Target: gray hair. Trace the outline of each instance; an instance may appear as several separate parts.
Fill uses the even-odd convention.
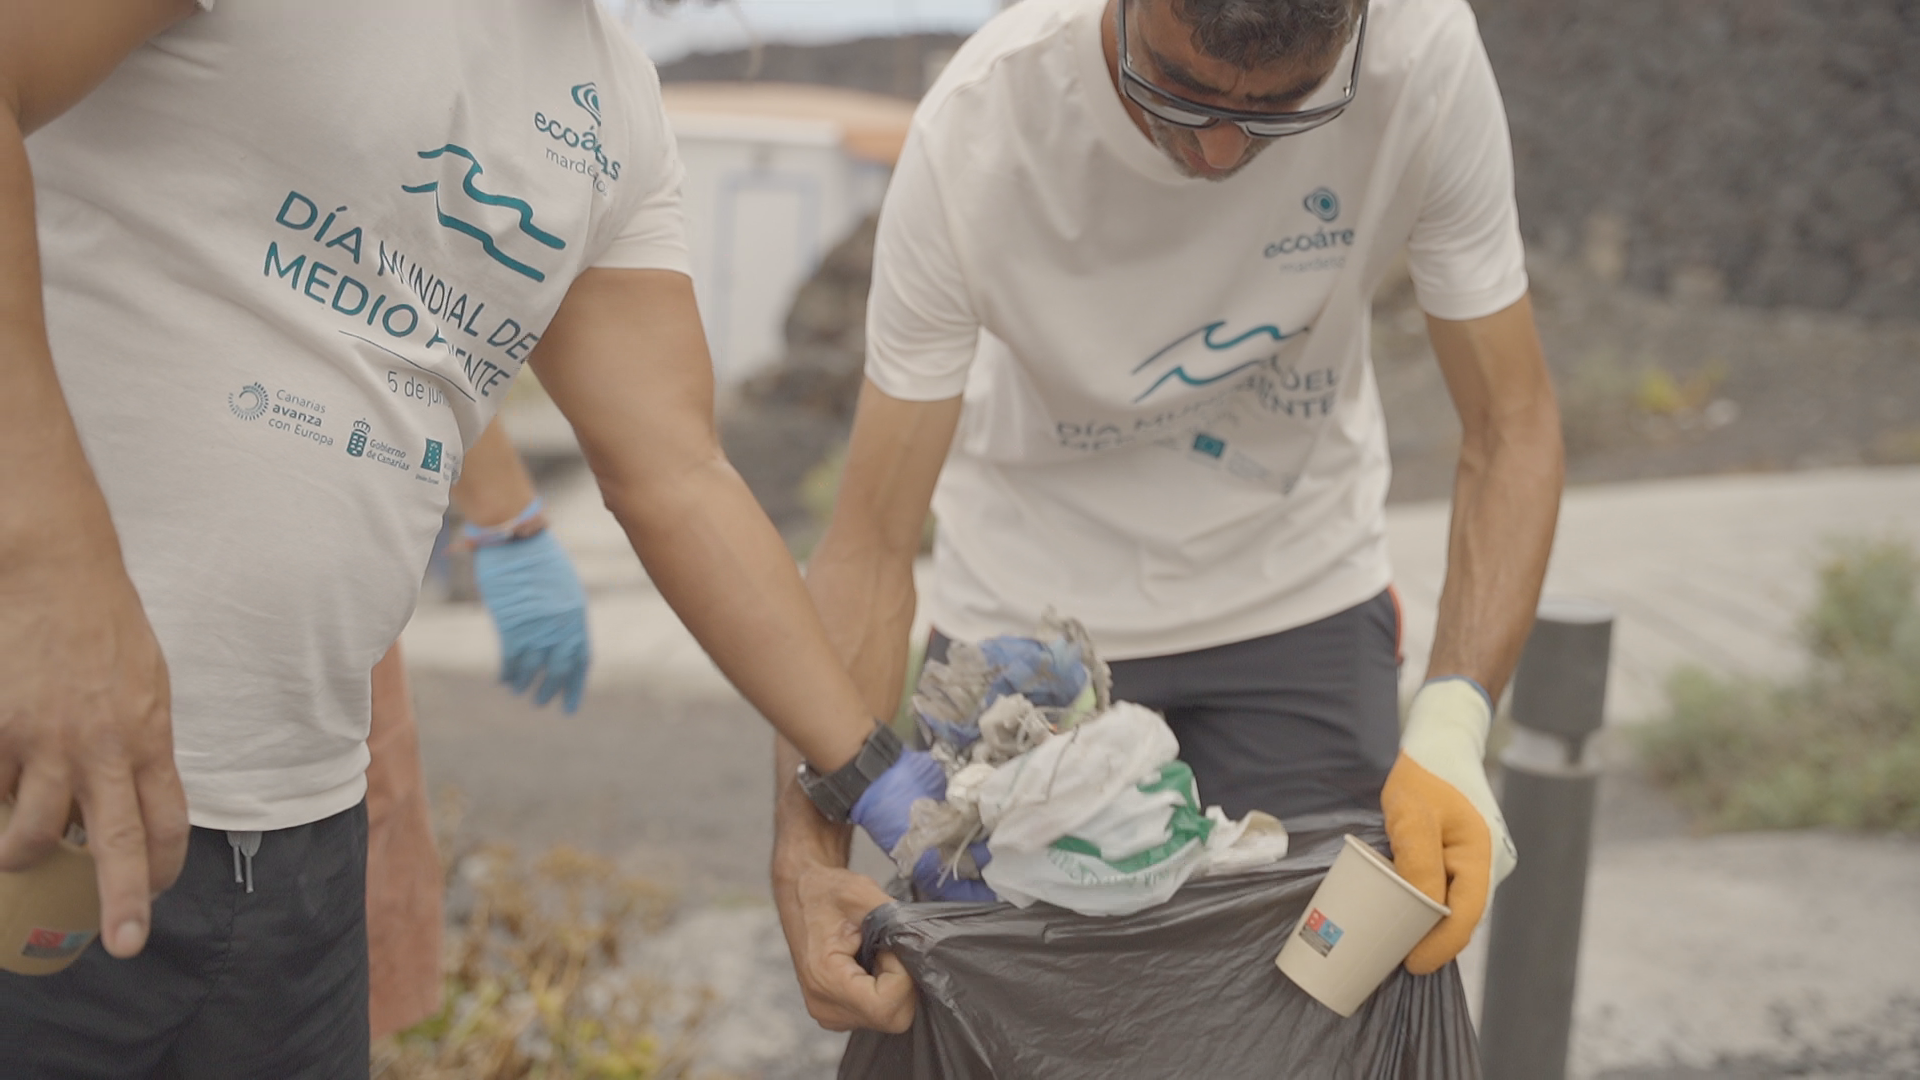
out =
[[[1366,0],[1170,0],[1178,17],[1189,27],[1195,46],[1208,55],[1246,70],[1284,61],[1321,57],[1343,46]]]

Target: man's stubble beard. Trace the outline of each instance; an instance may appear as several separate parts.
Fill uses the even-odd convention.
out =
[[[1194,157],[1205,160],[1194,131],[1169,124],[1150,114],[1142,112],[1151,139],[1182,175],[1214,182],[1225,181],[1240,172],[1276,140],[1266,139],[1252,139],[1241,160],[1231,167],[1223,171],[1197,172],[1186,163],[1186,151],[1191,151]]]

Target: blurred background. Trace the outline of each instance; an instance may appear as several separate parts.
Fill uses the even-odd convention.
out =
[[[1920,7],[1909,0],[1472,0],[1509,112],[1534,301],[1565,418],[1571,480],[1547,591],[1605,601],[1618,612],[1608,693],[1605,762],[1576,1003],[1571,1076],[1598,1079],[1920,1076],[1920,369]],[[506,414],[592,596],[596,670],[579,717],[538,714],[493,689],[493,630],[456,571],[437,577],[407,634],[429,779],[442,794],[455,923],[492,904],[512,874],[554,890],[643,898],[602,978],[636,1003],[619,1021],[654,1048],[627,1076],[831,1077],[841,1039],[818,1030],[802,1010],[764,882],[771,816],[771,737],[673,618],[601,506],[566,425],[530,378],[521,379]],[[802,559],[829,510],[861,366],[873,219],[917,98],[998,0],[744,0],[721,4],[610,4],[658,64],[688,173],[685,199],[728,452]],[[1409,622],[1408,684],[1418,683],[1440,584],[1458,429],[1404,271],[1376,296],[1372,342],[1394,457],[1389,529]],[[388,1048],[391,1076],[436,1074]],[[887,864],[866,848],[855,864],[879,876]]]

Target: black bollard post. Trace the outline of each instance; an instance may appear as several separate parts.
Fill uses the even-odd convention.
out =
[[[1501,806],[1519,853],[1519,865],[1497,893],[1492,915],[1481,1026],[1482,1058],[1486,1080],[1561,1080],[1566,1074],[1576,972],[1600,766],[1591,739],[1601,729],[1614,614],[1605,604],[1564,598],[1543,600],[1516,675],[1512,700],[1513,738],[1502,754]]]

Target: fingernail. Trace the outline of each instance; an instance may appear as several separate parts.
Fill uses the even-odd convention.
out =
[[[128,920],[121,924],[116,934],[118,950],[129,955],[144,947],[146,928],[140,921]]]

